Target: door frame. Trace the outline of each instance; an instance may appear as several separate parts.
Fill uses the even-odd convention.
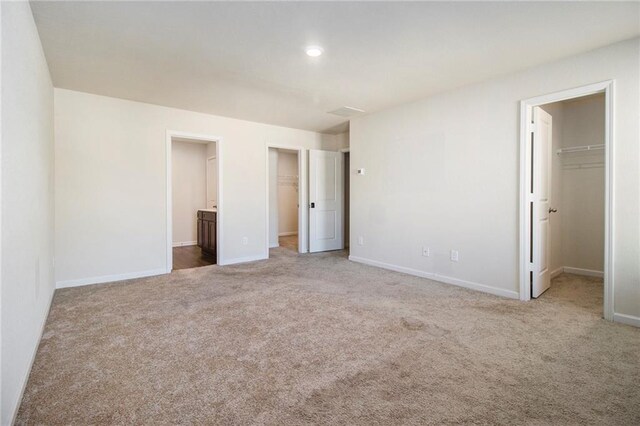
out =
[[[176,138],[192,140],[195,143],[206,143],[215,142],[216,146],[217,170],[217,192],[216,243],[216,261],[218,265],[224,265],[223,247],[223,195],[222,150],[223,138],[218,136],[206,135],[180,131],[166,130],[166,234],[167,247],[166,256],[166,273],[171,273],[173,264],[172,235],[172,139]]]
[[[289,145],[266,142],[265,147],[266,166],[265,171],[266,190],[265,215],[266,232],[265,245],[265,258],[269,259],[269,252],[270,246],[269,241],[270,237],[269,220],[269,159],[269,149],[282,149],[297,152],[298,162],[298,253],[308,253],[308,211],[308,190],[307,175],[306,148],[298,145]]]
[[[614,276],[612,272],[614,248],[614,165],[613,161],[614,147],[614,98],[615,80],[609,80],[600,82],[535,97],[520,101],[520,135],[519,139],[520,159],[520,175],[519,242],[519,286],[520,300],[526,301],[530,300],[530,272],[533,264],[529,262],[531,246],[529,204],[532,200],[528,192],[531,182],[532,162],[530,144],[532,127],[531,123],[533,107],[555,102],[582,97],[598,93],[605,93],[605,229],[604,260],[604,318],[613,322],[614,310]]]
[[[205,169],[205,176],[206,178],[208,174],[209,160],[213,159],[217,159],[217,155],[212,155],[214,156],[209,156],[206,158]],[[207,197],[208,199],[209,187],[209,182],[207,177],[205,188]],[[218,178],[217,165],[216,163],[216,179]],[[216,195],[216,208],[217,206],[217,193]]]

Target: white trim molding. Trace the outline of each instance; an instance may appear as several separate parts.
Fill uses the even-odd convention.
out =
[[[625,314],[615,313],[614,313],[613,317],[613,321],[616,322],[637,327],[640,327],[640,317]]]
[[[550,273],[552,279],[558,276],[563,273],[569,273],[577,275],[597,277],[604,278],[604,271],[593,270],[566,266],[561,266]]]
[[[58,289],[88,285],[107,283],[153,276],[162,275],[166,273],[164,268],[120,274],[108,275],[71,280],[60,281],[56,282],[56,289]]]
[[[592,270],[588,269],[571,267],[567,266],[563,267],[563,272],[568,273],[585,276],[599,277],[602,278],[604,277],[604,271]]]
[[[225,265],[231,265],[249,262],[251,262],[263,260],[267,260],[269,258],[262,255],[258,255],[254,256],[250,256],[232,259],[226,260]]]
[[[172,246],[174,247],[193,246],[197,245],[197,241],[187,241],[185,242],[173,242]]]
[[[281,232],[280,231],[279,236],[293,236],[298,235],[298,232],[296,231],[289,231],[285,232]]]
[[[560,267],[556,269],[552,271],[551,271],[550,275],[551,279],[552,279],[560,275],[564,272],[564,267]]]
[[[519,300],[527,301],[531,299],[530,278],[530,225],[528,216],[529,208],[528,193],[527,189],[530,185],[531,163],[529,144],[530,138],[528,137],[533,108],[537,106],[586,96],[598,93],[605,93],[605,245],[605,253],[603,277],[604,281],[604,317],[608,320],[614,320],[614,276],[612,267],[614,256],[614,187],[614,164],[613,160],[615,143],[614,132],[614,108],[615,80],[609,80],[527,99],[520,101],[520,132],[519,141],[520,161],[519,165],[520,173],[519,232]]]
[[[478,283],[428,272],[406,267],[386,263],[377,261],[355,256],[349,256],[349,260],[355,262],[364,264],[410,275],[429,279],[438,282],[453,285],[494,295],[514,299],[518,299],[519,295],[517,291],[502,289]]]

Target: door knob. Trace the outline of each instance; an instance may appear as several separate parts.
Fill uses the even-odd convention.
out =
[[[549,211],[549,213],[556,213],[557,211],[558,210],[554,208],[550,208]]]

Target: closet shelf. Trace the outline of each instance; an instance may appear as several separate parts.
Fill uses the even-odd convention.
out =
[[[604,150],[606,145],[602,144],[600,145],[592,145],[578,146],[559,149],[556,151],[557,155],[567,153],[582,152],[589,151]]]

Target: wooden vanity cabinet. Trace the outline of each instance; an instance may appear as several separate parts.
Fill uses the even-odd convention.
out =
[[[216,259],[216,228],[217,214],[216,212],[202,211],[197,211],[197,245],[201,248],[203,255],[207,255]]]

